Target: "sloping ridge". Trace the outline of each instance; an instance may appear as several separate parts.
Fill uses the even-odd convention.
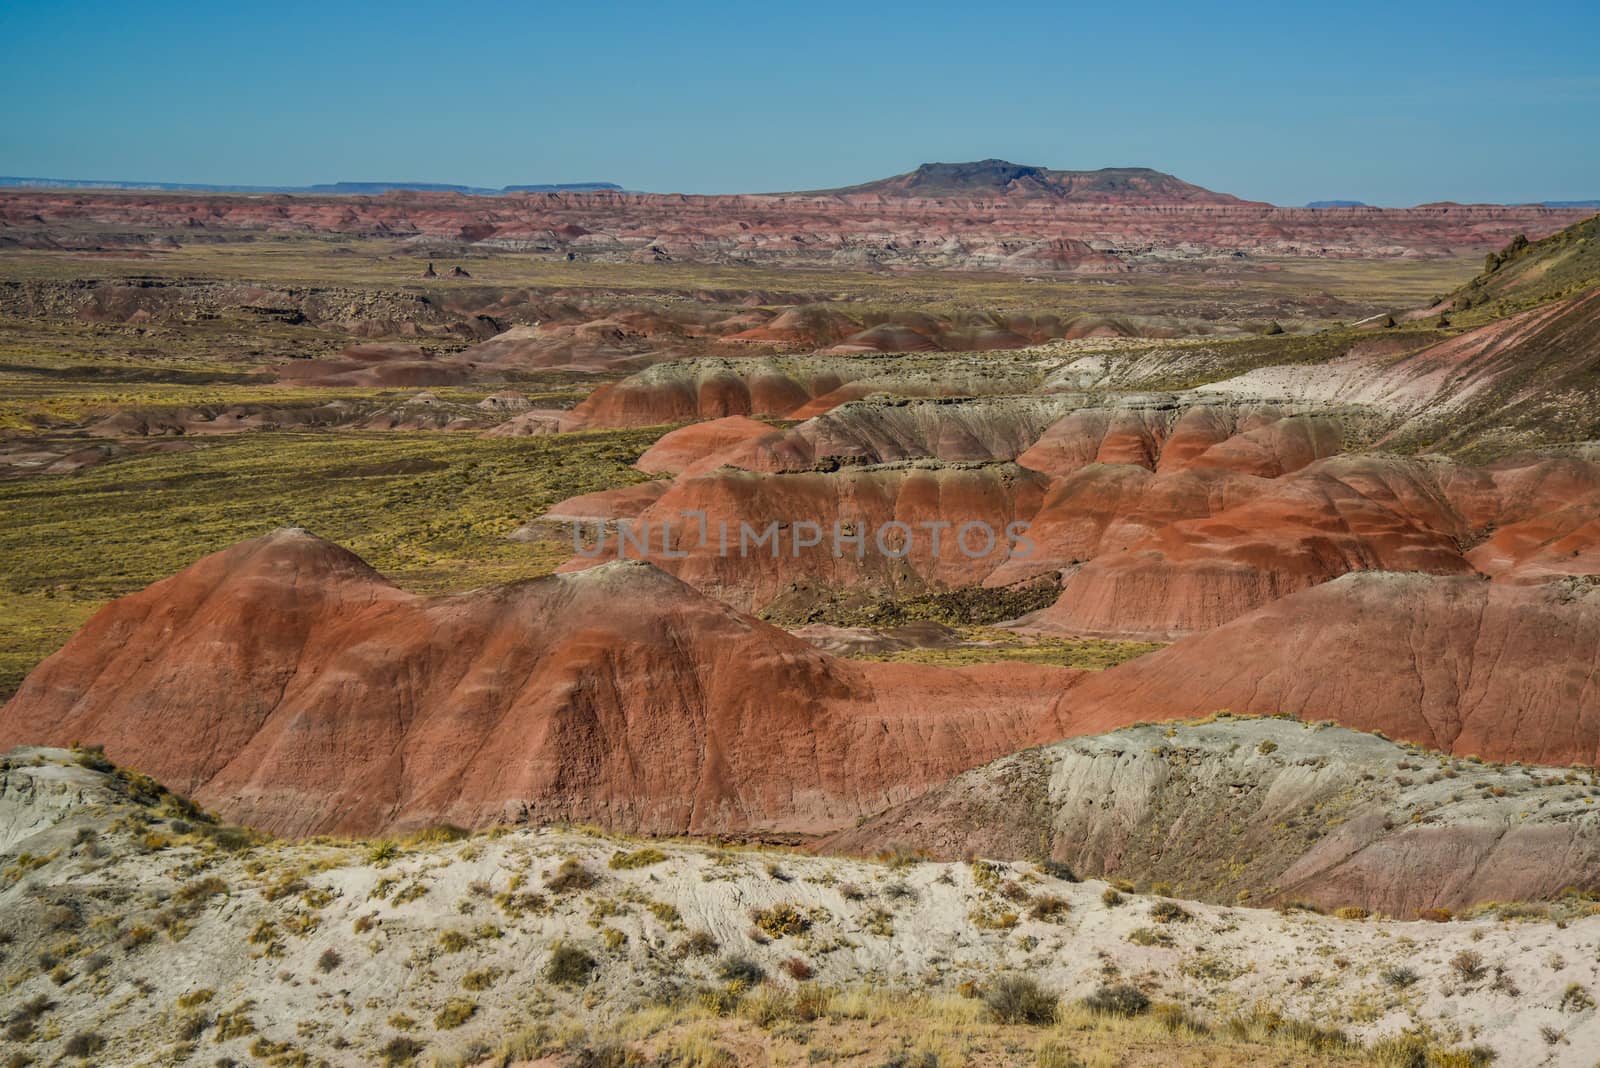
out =
[[[1233,621],[1082,681],[1059,699],[1033,732],[1039,742],[1102,731],[1137,722],[1205,717],[1220,710],[1257,715],[1287,714],[1385,734],[1455,755],[1556,764],[1600,764],[1600,584],[1583,576],[1525,585],[1469,577],[1360,571],[1275,601]]]
[[[822,849],[870,854],[893,848],[919,850],[938,857],[1054,858],[1082,877],[1118,877],[1144,887],[1163,882],[1181,896],[1221,902],[1309,901],[1326,907],[1356,906],[1408,918],[1422,909],[1556,898],[1570,887],[1600,887],[1600,813],[1589,803],[1593,777],[1551,768],[1489,766],[1416,751],[1371,735],[1278,719],[1223,719],[1174,727],[1139,726],[1020,752],[964,774],[827,840]]]
[[[239,822],[284,834],[362,833],[443,821],[475,825],[506,819],[593,821],[620,829],[659,832],[817,831],[830,829],[1020,745],[1025,726],[1075,674],[1061,669],[947,669],[840,661],[767,624],[711,600],[651,566],[631,562],[435,599],[412,595],[390,584],[349,552],[292,528],[227,549],[100,611],[65,647],[35,670],[0,714],[0,745],[100,743],[112,759],[152,774]]]

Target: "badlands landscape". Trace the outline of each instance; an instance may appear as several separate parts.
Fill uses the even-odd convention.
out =
[[[1600,219],[1587,208],[1488,205],[1286,208],[1238,198],[1145,167],[1071,172],[989,160],[932,165],[842,189],[722,197],[587,190],[282,194],[0,188],[0,860],[0,1055],[7,1064],[1140,1066],[1153,1065],[1594,1066],[1600,1053]]]

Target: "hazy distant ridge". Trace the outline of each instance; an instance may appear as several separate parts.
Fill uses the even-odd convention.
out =
[[[516,185],[494,188],[427,182],[345,182],[323,183],[306,186],[269,186],[69,179],[0,176],[0,186],[106,190],[151,190],[181,192],[341,194],[360,194],[371,195],[394,191],[446,192],[473,195],[501,195],[519,193],[563,191],[621,191],[624,187],[612,182],[582,182]]]

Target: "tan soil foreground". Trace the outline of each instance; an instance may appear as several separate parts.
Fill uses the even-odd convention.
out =
[[[1028,862],[891,863],[612,838],[579,830],[525,829],[455,839],[442,832],[403,842],[273,842],[210,824],[191,806],[131,771],[110,772],[93,753],[16,749],[0,771],[0,895],[7,1053],[15,1063],[77,1063],[69,1048],[100,1064],[372,1064],[395,1052],[447,1062],[557,1057],[553,1063],[628,1063],[617,1043],[661,1063],[1034,1064],[1315,1064],[1375,1058],[1370,1052],[1304,1052],[1312,1028],[1283,1026],[1259,1054],[1233,1040],[1195,1036],[1172,1010],[1118,1023],[1085,1015],[1076,1003],[1107,983],[1130,983],[1223,1033],[1265,1036],[1271,1012],[1369,1041],[1411,1029],[1428,1030],[1439,1044],[1482,1044],[1504,1065],[1590,1065],[1599,1046],[1600,918],[1577,900],[1555,907],[1561,922],[1514,921],[1515,909],[1452,922],[1360,920],[1189,903],[1130,893],[1109,901],[1105,882],[1062,882]],[[1063,1000],[1060,1022],[1044,1029],[987,1024],[980,995],[1009,975],[1026,975]],[[752,961],[765,979],[748,987],[727,980],[730,957]],[[1379,1064],[1472,1064],[1482,1060],[1400,1059],[1392,1052]],[[582,952],[560,983],[561,945]]]

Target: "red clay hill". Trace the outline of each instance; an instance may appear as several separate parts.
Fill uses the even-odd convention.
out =
[[[36,669],[0,715],[0,746],[101,742],[110,757],[158,777],[235,820],[285,834],[363,833],[443,821],[475,826],[503,819],[578,820],[652,833],[831,830],[1013,748],[1075,673],[1050,666],[948,668],[841,661],[788,634],[707,598],[649,565],[632,563],[434,599],[397,589],[355,556],[303,531],[286,529],[214,555],[101,611],[60,651]]]

